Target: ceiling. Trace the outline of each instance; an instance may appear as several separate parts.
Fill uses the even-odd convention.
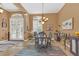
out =
[[[21,3],[21,4],[30,14],[34,14],[45,13],[55,13],[59,12],[61,8],[66,4],[62,3],[42,3],[44,4],[40,3]]]
[[[56,13],[60,11],[65,4],[63,3],[42,3],[44,4],[40,3],[19,3],[21,8],[17,7],[16,4],[12,3],[1,3],[1,7],[6,10],[10,12],[14,12],[18,11],[22,9],[24,11],[23,9],[24,9],[30,14],[35,14],[48,13]],[[19,6],[18,3],[17,5]],[[22,8],[22,7],[23,7],[24,8]]]
[[[19,10],[18,9],[13,3],[1,3],[1,7],[6,10],[10,12],[14,12]]]

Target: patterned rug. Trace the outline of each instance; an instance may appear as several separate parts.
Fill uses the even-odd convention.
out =
[[[48,48],[44,48],[40,49],[35,47],[35,45],[34,40],[31,40],[28,44],[28,46],[24,48],[14,56],[66,56],[64,52],[58,47],[57,46],[53,46]]]
[[[14,56],[66,56],[64,52],[58,47],[52,46],[53,47],[39,49],[34,47],[34,45],[31,45],[29,46],[26,48],[24,48]]]
[[[0,41],[0,52],[3,52],[6,51],[8,48],[11,48],[12,46],[16,45],[18,42],[20,42],[20,41],[7,41],[8,40]],[[21,41],[22,42],[22,41]]]

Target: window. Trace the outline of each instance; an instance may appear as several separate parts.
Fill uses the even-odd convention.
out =
[[[33,32],[39,32],[43,31],[42,27],[42,23],[40,22],[42,17],[40,16],[34,16],[33,19]]]

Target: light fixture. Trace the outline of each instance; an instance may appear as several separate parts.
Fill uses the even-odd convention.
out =
[[[46,22],[42,21],[42,25],[43,24]]]
[[[0,13],[3,13],[4,10],[0,8]]]
[[[44,21],[46,21],[44,22],[48,21],[48,19],[47,17]]]
[[[43,17],[44,20],[46,17]]]
[[[42,18],[41,23],[44,24],[47,20],[48,22],[48,18],[44,16],[43,12],[44,14],[44,3],[42,3]]]

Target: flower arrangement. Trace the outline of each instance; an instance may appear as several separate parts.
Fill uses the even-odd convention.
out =
[[[79,32],[75,32],[75,35],[78,36],[79,36]]]

